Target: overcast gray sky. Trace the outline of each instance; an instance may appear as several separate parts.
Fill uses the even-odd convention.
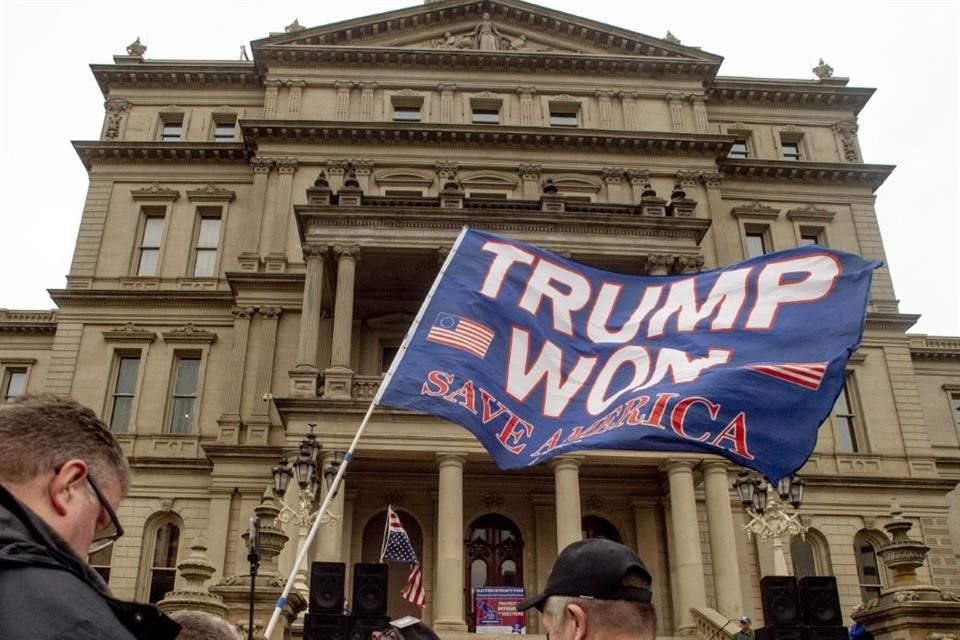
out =
[[[878,89],[860,116],[860,143],[866,162],[895,164],[899,167],[878,191],[876,206],[901,311],[923,315],[911,332],[960,336],[960,224],[958,220],[958,16],[955,3],[947,0],[794,2],[746,1],[627,2],[623,0],[554,0],[545,6],[657,37],[669,30],[684,43],[725,57],[720,75],[812,79],[811,69],[821,56],[854,86]],[[357,0],[353,2],[168,0],[162,3],[38,0],[0,0],[0,87],[0,146],[3,164],[0,182],[0,308],[39,309],[54,307],[45,289],[64,287],[87,187],[85,171],[69,141],[97,139],[103,119],[103,99],[87,65],[108,62],[138,36],[148,48],[147,59],[238,59],[241,45],[281,30],[295,18],[308,27],[416,5],[402,0]]]

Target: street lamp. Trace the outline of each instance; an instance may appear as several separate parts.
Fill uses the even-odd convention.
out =
[[[733,485],[744,508],[751,517],[750,521],[743,525],[749,539],[753,534],[762,540],[772,540],[774,552],[774,575],[788,575],[782,541],[784,535],[800,535],[803,540],[808,529],[801,523],[796,512],[801,506],[805,490],[805,481],[797,476],[785,477],[778,482],[775,491],[771,492],[769,484],[764,478],[745,470],[741,471]],[[785,507],[787,502],[795,509],[792,514],[786,512]]]
[[[309,424],[310,431],[300,443],[296,457],[290,462],[284,457],[272,469],[273,482],[272,489],[281,507],[275,522],[286,524],[295,521],[299,528],[297,556],[305,543],[308,531],[318,513],[312,509],[321,488],[320,483],[325,479],[328,490],[332,484],[340,464],[339,454],[335,453],[332,462],[322,469],[319,457],[322,448],[314,432],[317,424]],[[282,499],[285,494],[290,482],[296,476],[298,488],[298,504],[295,508],[288,505]],[[295,588],[306,596],[308,589],[305,565],[300,565],[295,580]],[[328,510],[321,523],[325,524],[337,520],[340,516]]]

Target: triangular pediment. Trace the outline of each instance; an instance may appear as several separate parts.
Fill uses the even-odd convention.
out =
[[[543,53],[643,57],[719,64],[723,58],[696,48],[682,46],[675,38],[661,39],[517,0],[442,0],[413,7],[305,29],[296,23],[287,27],[287,31],[253,42],[254,50],[279,47],[300,49],[316,47],[393,48],[420,50]]]

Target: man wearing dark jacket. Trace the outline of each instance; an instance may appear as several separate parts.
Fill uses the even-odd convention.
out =
[[[84,561],[88,554],[111,544],[124,533],[115,513],[129,486],[130,472],[125,456],[108,428],[91,410],[72,400],[50,396],[25,396],[0,406],[0,640],[68,638],[72,640],[163,640],[176,637],[180,627],[153,606],[114,600],[102,579]]]

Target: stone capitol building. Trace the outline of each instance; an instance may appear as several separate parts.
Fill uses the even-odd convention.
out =
[[[90,178],[66,286],[50,291],[57,310],[0,310],[0,394],[47,392],[68,395],[93,408],[110,424],[131,460],[136,480],[118,514],[127,532],[111,550],[90,558],[118,596],[158,602],[185,582],[175,568],[196,553],[212,567],[208,588],[225,594],[249,572],[243,535],[256,508],[278,507],[267,493],[272,467],[314,429],[324,469],[340,460],[453,242],[464,225],[535,244],[587,265],[638,276],[695,273],[773,251],[813,243],[885,261],[875,208],[876,191],[895,168],[861,157],[857,118],[875,90],[853,86],[821,60],[807,80],[722,76],[722,57],[667,37],[653,37],[517,0],[441,0],[315,28],[294,24],[251,43],[249,61],[151,60],[139,40],[110,63],[90,67],[106,101],[100,136],[72,143]],[[775,573],[776,544],[745,535],[749,517],[732,487],[740,469],[718,456],[606,451],[572,454],[520,472],[501,472],[466,429],[416,412],[383,408],[375,412],[308,558],[352,564],[378,560],[388,503],[397,508],[423,564],[427,604],[422,616],[447,639],[475,631],[472,589],[483,586],[515,586],[540,592],[559,549],[580,537],[611,537],[636,549],[652,571],[660,637],[708,636],[726,621],[747,613],[762,627],[760,577]],[[789,575],[835,576],[844,618],[894,585],[897,573],[882,560],[894,499],[929,552],[916,578],[947,593],[960,591],[960,338],[908,334],[918,316],[901,314],[887,267],[875,271],[863,343],[849,363],[846,385],[800,475],[807,487],[798,515],[807,535],[784,537],[781,550]],[[290,538],[272,561],[274,589],[292,568],[300,529],[294,522],[278,525]],[[421,614],[400,596],[407,572],[392,570],[388,614]],[[224,595],[231,621],[245,624],[246,607]],[[299,487],[293,481],[283,501],[295,506]],[[536,613],[526,631],[542,633]]]

